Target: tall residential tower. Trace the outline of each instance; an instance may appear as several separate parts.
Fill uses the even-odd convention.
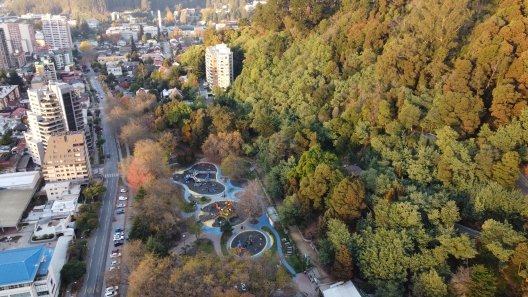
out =
[[[53,49],[73,49],[73,44],[69,25],[66,17],[57,15],[53,15],[47,14],[42,17],[42,31],[44,35],[44,39],[46,43],[46,45],[50,45]]]
[[[206,66],[206,78],[208,83],[212,86],[217,86],[222,88],[226,88],[232,83],[234,78],[233,71],[233,54],[228,46],[222,43],[215,46],[208,46],[206,50],[205,58]]]

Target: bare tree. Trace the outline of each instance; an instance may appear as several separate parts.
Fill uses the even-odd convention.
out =
[[[465,296],[471,292],[471,268],[460,266],[455,274],[452,275],[451,284],[451,288],[452,292],[459,296]]]
[[[252,180],[244,187],[244,191],[237,196],[240,200],[241,209],[252,218],[253,222],[256,217],[261,217],[262,213],[263,206],[260,198],[261,194],[260,186],[256,180]]]

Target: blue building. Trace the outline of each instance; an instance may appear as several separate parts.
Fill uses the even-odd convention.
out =
[[[46,248],[46,245],[40,245],[24,248],[0,251],[0,297],[54,297],[58,296],[60,284],[60,271],[66,260],[66,252],[72,236],[62,236],[59,239],[55,248]]]

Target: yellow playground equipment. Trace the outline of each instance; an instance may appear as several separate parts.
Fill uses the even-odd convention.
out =
[[[218,204],[218,202],[214,203],[216,204],[216,209],[219,210],[217,214],[214,215],[215,220],[218,217],[224,218],[225,220],[229,220],[232,218],[238,217],[237,216],[233,209],[234,205],[234,202],[232,201],[226,201],[226,203],[224,207],[220,207]]]

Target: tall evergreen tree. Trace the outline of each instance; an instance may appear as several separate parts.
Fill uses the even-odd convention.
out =
[[[131,35],[131,53],[136,52],[137,50],[134,39]]]

